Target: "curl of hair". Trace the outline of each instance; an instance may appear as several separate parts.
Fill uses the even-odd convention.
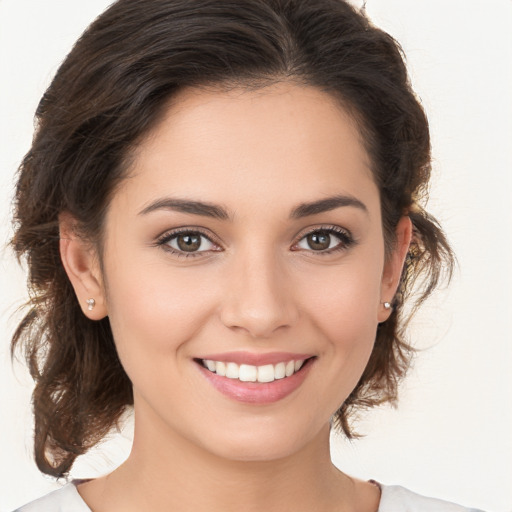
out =
[[[371,25],[366,16],[342,0],[128,0],[119,0],[95,21],[78,40],[45,93],[36,112],[36,131],[31,149],[20,166],[15,201],[13,246],[19,258],[26,258],[30,296],[27,313],[13,335],[12,350],[22,346],[35,382],[33,401],[35,420],[35,459],[40,470],[55,477],[67,474],[76,458],[98,442],[117,423],[125,408],[133,403],[132,386],[118,359],[108,318],[97,322],[88,320],[82,312],[59,257],[59,215],[66,211],[76,219],[78,232],[101,250],[103,219],[111,197],[124,175],[137,142],[155,125],[175,93],[186,87],[214,86],[259,88],[283,80],[316,87],[337,97],[356,120],[373,163],[374,178],[380,189],[383,222],[387,251],[394,245],[394,230],[401,216],[409,214],[414,226],[414,236],[390,319],[378,327],[373,354],[357,386],[335,416],[335,422],[349,437],[353,435],[349,420],[354,410],[397,399],[397,386],[407,369],[413,352],[405,336],[407,321],[402,306],[416,283],[421,282],[421,293],[413,298],[418,305],[431,293],[445,269],[450,274],[453,264],[452,252],[437,222],[422,209],[430,174],[430,146],[427,119],[410,86],[400,47],[391,36]]]

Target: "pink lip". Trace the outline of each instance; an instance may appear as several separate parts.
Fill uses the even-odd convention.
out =
[[[212,354],[201,356],[200,359],[227,362],[233,362],[239,365],[244,364],[259,366],[270,364],[276,364],[282,362],[287,362],[291,360],[304,360],[313,357],[313,354],[281,352],[277,352],[258,354],[250,352],[239,351],[233,352]]]
[[[216,389],[224,395],[234,400],[250,404],[268,404],[276,402],[286,397],[298,389],[305,379],[315,361],[310,360],[298,372],[287,378],[279,379],[269,383],[245,382],[220,376],[199,364],[197,365],[199,370]],[[229,362],[237,362],[228,360],[222,358],[217,360]],[[303,359],[301,355],[297,360]],[[284,361],[281,358],[279,362]],[[226,353],[221,356],[225,357]]]

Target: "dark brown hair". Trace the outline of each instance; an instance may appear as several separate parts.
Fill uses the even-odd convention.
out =
[[[337,413],[334,422],[349,436],[353,434],[348,421],[354,410],[396,399],[397,385],[409,365],[412,351],[405,338],[406,318],[402,306],[418,277],[422,284],[411,309],[422,302],[435,287],[444,268],[451,272],[454,258],[438,224],[422,207],[430,174],[430,146],[427,119],[410,86],[400,48],[390,35],[372,26],[364,14],[340,0],[118,0],[87,29],[66,58],[38,106],[36,135],[20,167],[16,193],[13,246],[19,258],[26,258],[31,296],[26,314],[13,336],[12,349],[22,346],[36,384],[33,399],[35,418],[35,458],[40,471],[57,476],[67,474],[76,457],[84,453],[109,431],[133,400],[131,384],[118,359],[108,318],[95,322],[88,319],[82,312],[60,260],[58,215],[68,211],[77,221],[80,234],[101,247],[102,224],[109,199],[122,179],[135,144],[153,127],[174,93],[190,86],[258,87],[285,80],[316,87],[337,97],[357,121],[372,161],[375,180],[379,187],[387,250],[394,244],[394,229],[402,215],[410,215],[414,228],[414,237],[390,318],[378,327],[374,350],[359,383]]]

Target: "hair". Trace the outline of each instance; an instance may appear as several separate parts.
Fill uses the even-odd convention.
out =
[[[13,335],[12,351],[22,348],[35,384],[33,403],[35,419],[35,461],[42,472],[56,476],[66,475],[76,458],[96,444],[116,425],[125,409],[133,403],[132,385],[118,358],[108,318],[92,322],[82,312],[59,255],[59,215],[67,211],[76,221],[79,235],[101,247],[104,216],[117,185],[121,184],[136,144],[155,126],[172,97],[183,88],[208,86],[260,88],[283,80],[314,87],[335,96],[356,120],[372,161],[374,178],[379,188],[386,250],[393,248],[395,227],[402,215],[409,215],[413,225],[413,238],[389,319],[378,326],[373,352],[358,384],[335,415],[334,424],[349,437],[355,436],[350,422],[357,410],[396,400],[397,386],[407,371],[414,351],[405,334],[410,316],[437,285],[445,270],[451,275],[454,259],[447,241],[436,220],[424,210],[431,167],[429,130],[426,116],[410,85],[401,48],[391,36],[372,25],[365,15],[342,0],[119,0],[96,19],[79,39],[60,67],[36,110],[36,131],[31,148],[20,165],[15,200],[13,247],[19,259],[26,259],[30,294],[27,312]]]

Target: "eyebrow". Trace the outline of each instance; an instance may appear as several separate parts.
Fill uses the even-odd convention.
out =
[[[342,207],[354,207],[368,213],[368,210],[364,203],[355,197],[348,195],[335,195],[323,199],[310,202],[302,203],[293,209],[290,217],[296,219],[329,211]]]
[[[153,202],[139,212],[139,215],[145,215],[154,211],[163,209],[168,210],[173,210],[185,213],[215,218],[221,220],[228,220],[230,216],[226,209],[218,205],[210,203],[177,198],[162,198]]]
[[[151,203],[140,211],[138,215],[145,215],[157,210],[172,210],[184,213],[209,217],[221,220],[229,220],[234,217],[222,206],[211,203],[178,198],[161,198]],[[348,195],[337,195],[314,201],[301,203],[292,209],[290,218],[297,219],[322,213],[342,207],[354,207],[368,214],[368,210],[364,203],[352,196]]]

